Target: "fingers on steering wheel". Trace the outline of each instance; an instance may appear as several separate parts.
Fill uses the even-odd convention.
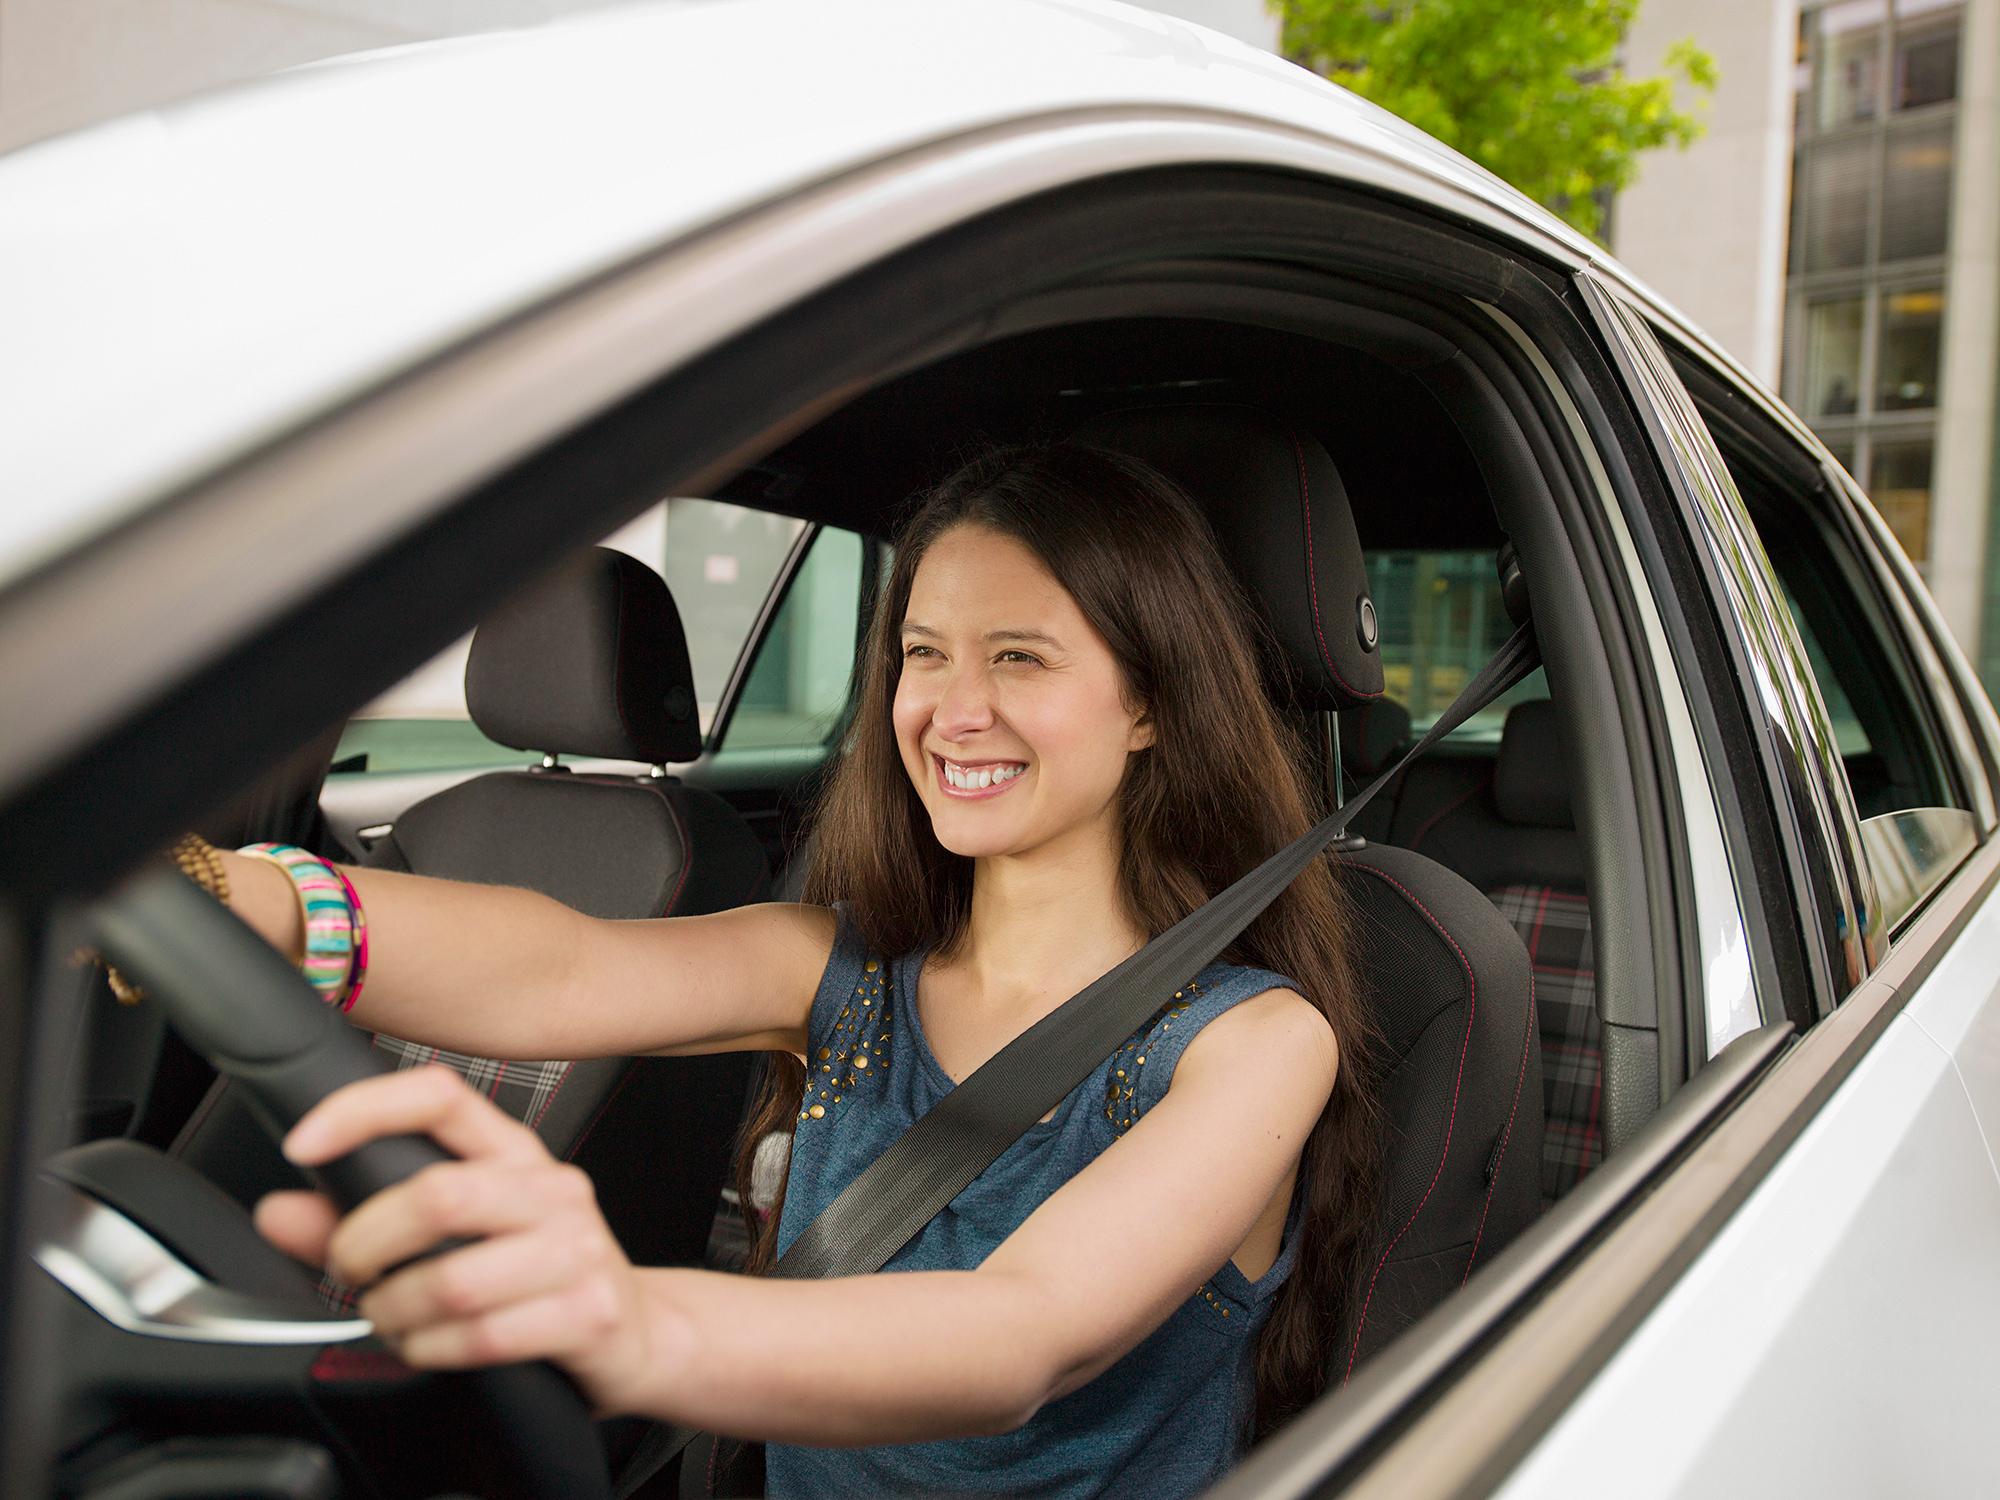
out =
[[[547,1159],[546,1149],[530,1128],[506,1115],[446,1066],[434,1064],[358,1081],[333,1092],[307,1112],[282,1143],[285,1155],[296,1164],[310,1166],[333,1160],[378,1137],[402,1134],[428,1134],[457,1157],[527,1161]]]
[[[434,1325],[474,1318],[513,1304],[560,1291],[590,1274],[608,1259],[583,1225],[558,1216],[536,1232],[506,1235],[421,1262],[391,1276],[360,1298],[359,1309],[382,1335],[393,1336]]]
[[[446,1239],[480,1237],[533,1229],[556,1217],[567,1219],[592,1202],[593,1192],[588,1177],[577,1168],[555,1164],[544,1155],[528,1165],[490,1160],[439,1163],[371,1197],[341,1220],[327,1244],[329,1270],[351,1285],[366,1286],[392,1268]]]
[[[339,1210],[323,1195],[315,1192],[287,1190],[266,1194],[255,1206],[253,1217],[256,1228],[267,1240],[293,1258],[314,1266],[324,1267],[328,1242],[339,1219]]]
[[[602,1343],[617,1328],[619,1313],[606,1281],[591,1281],[561,1291],[510,1304],[476,1316],[435,1324],[415,1331],[397,1341],[398,1352],[407,1363],[421,1368],[454,1369],[536,1358],[562,1358]]]

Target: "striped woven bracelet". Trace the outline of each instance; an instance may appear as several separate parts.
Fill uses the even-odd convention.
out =
[[[369,957],[369,944],[366,919],[359,896],[348,877],[336,866],[328,866],[344,891],[352,915],[354,944],[352,961],[340,1005],[343,1012],[351,1011],[360,995],[367,972]]]
[[[305,952],[300,971],[323,1000],[339,1004],[347,987],[355,949],[355,913],[339,877],[333,869],[308,851],[292,845],[267,842],[245,846],[237,852],[278,865],[293,882],[304,916]]]

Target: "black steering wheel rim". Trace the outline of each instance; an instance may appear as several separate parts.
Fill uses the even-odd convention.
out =
[[[148,992],[192,1048],[239,1088],[259,1126],[277,1143],[318,1100],[352,1081],[391,1070],[384,1057],[327,1005],[286,961],[220,903],[176,871],[161,868],[141,875],[107,898],[92,914],[96,940],[107,957]],[[491,1481],[481,1490],[497,1500],[598,1500],[611,1494],[601,1446],[586,1402],[568,1375],[549,1363],[537,1361],[455,1374],[487,1421],[472,1442]],[[381,1138],[308,1174],[343,1210],[451,1155],[428,1137]]]

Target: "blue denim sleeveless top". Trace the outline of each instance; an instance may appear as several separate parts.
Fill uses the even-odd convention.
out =
[[[766,1451],[767,1494],[775,1500],[809,1496],[1027,1494],[1070,1497],[1139,1496],[1163,1500],[1200,1493],[1232,1466],[1245,1446],[1253,1403],[1255,1339],[1297,1257],[1302,1194],[1295,1192],[1276,1263],[1253,1283],[1228,1259],[1158,1329],[1090,1383],[1044,1406],[1020,1430],[998,1435],[856,1449],[771,1444]],[[833,951],[809,1015],[808,1086],[797,1126],[777,1239],[781,1254],[850,1181],[953,1087],[924,1037],[914,998],[923,954],[892,961],[866,951],[843,910]],[[1212,964],[1180,993],[1163,996],[1160,1011],[1060,1103],[1049,1120],[1036,1123],[887,1263],[884,1271],[976,1269],[1039,1204],[1089,1163],[1164,1096],[1182,1050],[1203,1025],[1242,999],[1293,983],[1265,970]],[[1149,1226],[1129,1225],[1131,1255],[1145,1256]]]

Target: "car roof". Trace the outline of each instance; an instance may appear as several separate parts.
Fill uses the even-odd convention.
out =
[[[0,162],[0,474],[0,584],[257,446],[510,316],[754,208],[940,140],[1088,112],[1122,112],[1138,124],[1189,111],[1345,148],[1491,211],[1488,226],[1574,265],[1598,258],[1592,244],[1496,178],[1385,112],[1276,57],[1187,23],[1103,0],[995,0],[948,6],[917,0],[827,6],[819,0],[737,0],[626,7],[520,32],[455,39],[331,60],[27,148]]]

